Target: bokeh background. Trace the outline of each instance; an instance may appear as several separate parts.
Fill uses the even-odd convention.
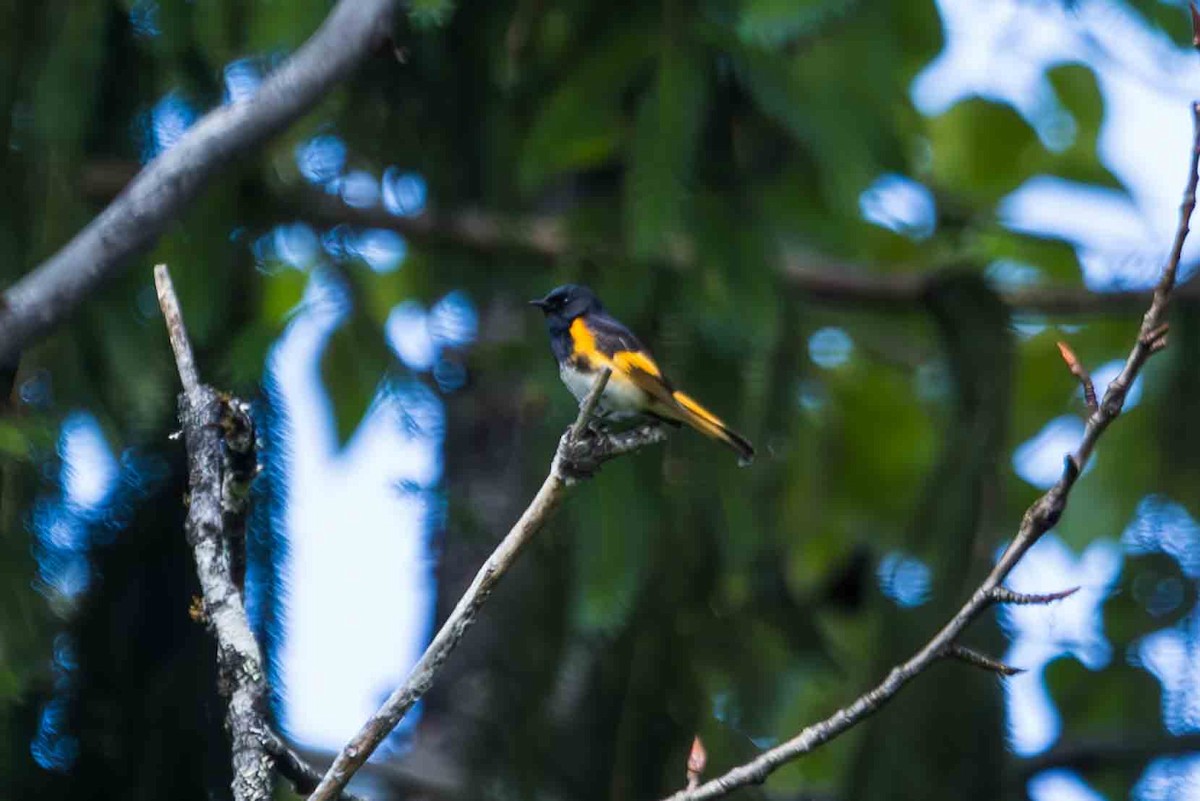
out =
[[[693,733],[706,741],[711,776],[843,705],[924,641],[966,597],[1082,432],[1083,401],[1054,344],[1066,338],[1103,386],[1131,345],[1140,309],[1116,293],[1151,286],[1171,240],[1190,147],[1189,101],[1200,94],[1200,72],[1183,3],[1154,0],[666,0],[660,3],[415,0],[361,72],[268,146],[233,163],[147,253],[23,359],[0,420],[0,798],[226,798],[229,770],[210,638],[186,613],[197,586],[181,530],[184,463],[173,420],[177,379],[150,282],[153,262],[170,263],[207,381],[254,400],[264,440],[250,544],[249,608],[270,655],[279,725],[316,762],[327,760],[394,686],[545,473],[559,433],[575,414],[528,300],[565,281],[587,282],[653,349],[672,377],[755,441],[762,457],[743,470],[725,450],[691,433],[613,464],[576,492],[497,593],[425,701],[363,774],[363,786],[379,799],[651,799],[680,786]],[[765,799],[1027,799],[1042,801],[1200,799],[1200,427],[1200,305],[1190,298],[1174,307],[1171,347],[1152,362],[1074,494],[1067,516],[1028,556],[1011,581],[1021,591],[1082,590],[1057,606],[1004,609],[973,627],[971,643],[1028,671],[1007,681],[954,663],[935,666],[878,717],[738,797]],[[69,240],[145,162],[169,148],[207,109],[252,98],[262,78],[321,23],[327,2],[264,0],[2,0],[0,25],[0,283],[10,283]],[[1058,311],[1038,310],[1042,288],[1069,294]]]

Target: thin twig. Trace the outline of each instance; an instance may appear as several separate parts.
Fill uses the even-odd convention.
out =
[[[579,442],[602,395],[611,375],[611,368],[605,367],[597,377],[592,388],[581,407],[576,420],[570,428],[570,441]]]
[[[0,364],[8,362],[29,342],[50,330],[73,311],[98,285],[129,263],[131,255],[146,249],[225,165],[278,132],[318,102],[339,81],[348,76],[360,62],[381,43],[389,32],[397,0],[342,0],[312,37],[264,81],[251,99],[223,105],[207,113],[170,148],[145,166],[130,185],[64,247],[0,295]]]
[[[950,621],[910,659],[892,669],[881,683],[829,717],[800,731],[796,736],[695,789],[684,789],[671,796],[669,801],[699,801],[721,797],[738,788],[762,782],[779,767],[811,751],[861,722],[891,700],[903,686],[956,646],[956,639],[987,607],[996,602],[1000,587],[1019,561],[1047,530],[1057,523],[1066,506],[1068,496],[1104,430],[1120,414],[1129,388],[1156,346],[1175,283],[1181,253],[1195,205],[1200,155],[1200,104],[1192,104],[1194,132],[1188,178],[1174,242],[1133,347],[1120,374],[1110,384],[1096,410],[1088,417],[1084,437],[1074,453],[1067,457],[1061,479],[1026,510],[1019,531],[984,581]]]
[[[1001,661],[970,648],[952,643],[944,653],[945,657],[959,660],[965,663],[1006,677],[1016,675],[1025,671],[1024,669],[1011,666]]]
[[[1041,594],[1030,594],[1017,592],[1001,585],[993,588],[990,594],[992,602],[1013,605],[1045,605],[1064,599],[1073,595],[1081,588],[1078,586],[1057,592]]]
[[[328,801],[336,796],[411,708],[431,687],[438,671],[472,624],[479,610],[517,558],[523,548],[543,526],[562,501],[568,489],[579,477],[589,475],[602,461],[666,439],[660,426],[645,426],[619,435],[597,432],[594,437],[580,438],[577,433],[585,428],[609,377],[607,369],[597,377],[574,422],[561,439],[548,475],[527,509],[485,562],[403,684],[397,688],[337,756],[309,801]]]
[[[1061,356],[1070,371],[1079,381],[1082,387],[1085,403],[1090,413],[1097,409],[1098,403],[1093,382],[1089,373],[1066,342],[1058,341],[1057,345]]]
[[[194,395],[200,387],[200,381],[189,339],[178,301],[166,264],[159,264],[154,267],[154,277],[158,300],[161,308],[184,391],[190,396]]]
[[[267,727],[267,687],[262,655],[230,571],[223,499],[224,444],[222,438],[222,402],[216,392],[199,381],[192,350],[166,265],[158,265],[154,273],[159,298],[183,386],[179,416],[184,433],[189,467],[189,498],[185,528],[193,553],[203,596],[202,615],[217,642],[218,688],[227,700],[226,726],[230,734],[233,772],[232,789],[234,801],[267,801],[271,798],[273,761],[264,744]]]

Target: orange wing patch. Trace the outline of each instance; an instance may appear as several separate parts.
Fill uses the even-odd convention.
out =
[[[582,318],[577,318],[571,324],[569,331],[572,338],[574,355],[582,357],[594,368],[608,366],[615,372],[630,374],[640,371],[661,380],[661,372],[654,360],[645,353],[634,351],[616,351],[611,358],[597,347],[595,335],[588,327]]]
[[[645,353],[633,351],[618,351],[613,354],[612,360],[616,367],[626,372],[640,371],[661,379],[661,372],[656,363]]]

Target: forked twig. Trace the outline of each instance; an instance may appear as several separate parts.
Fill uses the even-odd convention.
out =
[[[1095,412],[1098,406],[1097,398],[1092,378],[1066,342],[1060,341],[1056,343],[1061,355],[1069,370],[1079,381],[1083,391],[1085,403],[1090,412]]]

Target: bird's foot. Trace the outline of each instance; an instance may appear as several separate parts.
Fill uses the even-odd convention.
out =
[[[599,469],[601,461],[598,446],[605,434],[602,428],[589,423],[580,433],[578,437],[572,437],[570,429],[565,433],[559,443],[557,458],[559,472],[565,480],[572,482],[591,478]]]

